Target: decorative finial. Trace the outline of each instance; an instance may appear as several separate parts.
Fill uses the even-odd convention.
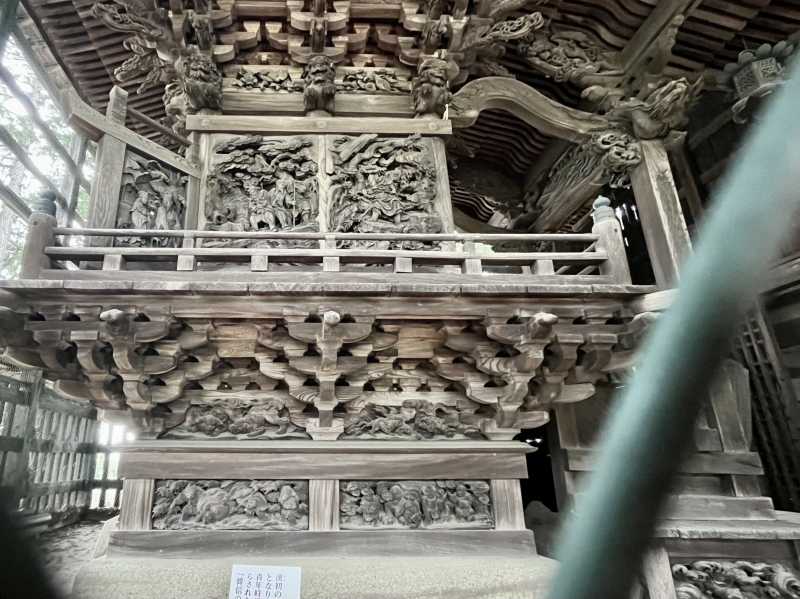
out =
[[[41,193],[37,199],[32,202],[33,211],[47,214],[54,217],[56,216],[56,194],[53,192],[48,190]]]
[[[611,200],[604,196],[598,196],[598,198],[594,201],[593,206],[592,216],[594,223],[602,222],[603,221],[616,218],[615,212],[611,206]]]

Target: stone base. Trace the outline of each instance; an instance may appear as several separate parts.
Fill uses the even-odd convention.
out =
[[[484,599],[543,599],[557,563],[544,557],[489,559],[477,557],[394,558],[390,557],[349,559],[333,558],[260,558],[249,555],[212,559],[181,559],[129,557],[116,557],[97,559],[90,562],[78,576],[74,586],[73,596],[85,599],[150,599],[154,597],[167,597],[171,599],[225,599],[228,595],[232,564],[293,566],[302,568],[301,599],[381,599],[480,597]]]

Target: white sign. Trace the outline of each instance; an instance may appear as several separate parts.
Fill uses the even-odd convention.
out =
[[[246,565],[233,565],[229,593],[229,599],[300,599],[301,573],[300,567]]]

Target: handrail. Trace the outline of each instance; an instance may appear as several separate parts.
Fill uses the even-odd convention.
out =
[[[484,233],[382,233],[254,231],[158,230],[57,227],[54,217],[36,211],[31,216],[23,259],[22,277],[60,279],[78,278],[137,279],[172,277],[176,280],[205,277],[204,270],[219,268],[226,263],[250,263],[250,269],[230,268],[224,276],[257,280],[272,274],[324,272],[346,277],[357,271],[361,276],[383,277],[385,272],[372,267],[387,264],[395,274],[406,280],[440,274],[474,276],[473,283],[497,282],[504,277],[516,277],[504,282],[522,285],[535,282],[530,277],[548,277],[547,281],[627,284],[631,282],[620,226],[607,199],[601,197],[595,204],[593,229],[591,234]],[[58,245],[58,236],[76,236],[182,240],[182,243],[130,244],[83,246]],[[579,248],[567,247],[565,251],[483,251],[477,244],[495,242],[580,242]],[[252,241],[305,240],[319,243],[303,244],[314,247],[286,247],[294,244],[276,244],[284,247],[262,247],[269,244],[196,244],[201,239]],[[456,242],[450,246],[387,249],[383,244],[358,242]],[[92,263],[88,269],[61,270],[63,261]],[[356,247],[338,247],[342,241],[351,241]],[[159,264],[157,268],[147,268],[147,262]],[[365,266],[362,270],[352,270],[354,265]],[[95,266],[102,260],[101,271]]]
[[[597,234],[545,234],[511,233],[507,234],[455,233],[434,234],[402,233],[353,233],[331,232],[253,232],[194,230],[179,230],[112,229],[100,228],[71,228],[57,227],[52,230],[54,235],[70,236],[75,235],[85,236],[126,237],[162,237],[188,239],[239,239],[262,240],[356,240],[373,241],[377,240],[442,241],[471,241],[475,242],[494,241],[549,241],[594,242],[600,240]]]

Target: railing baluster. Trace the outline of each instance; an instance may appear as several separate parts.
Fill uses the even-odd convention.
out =
[[[536,260],[533,265],[533,274],[538,275],[554,275],[554,265],[552,260]]]
[[[124,256],[120,254],[107,254],[104,256],[102,270],[107,271],[117,271],[126,270],[126,260]]]
[[[269,256],[261,254],[255,254],[251,256],[251,272],[269,272]]]
[[[401,257],[399,256],[395,258],[394,265],[394,273],[413,273],[413,258],[407,257]]]
[[[194,271],[196,266],[196,256],[192,255],[179,255],[177,258],[177,271]]]
[[[325,256],[323,259],[323,272],[340,272],[340,258],[336,256],[330,256],[332,257]],[[323,243],[325,249],[336,249],[336,234],[326,234]]]
[[[462,268],[462,272],[465,274],[483,274],[483,269],[481,259],[477,257],[475,250],[475,242],[470,239],[464,242],[464,251],[467,256],[464,260]]]

